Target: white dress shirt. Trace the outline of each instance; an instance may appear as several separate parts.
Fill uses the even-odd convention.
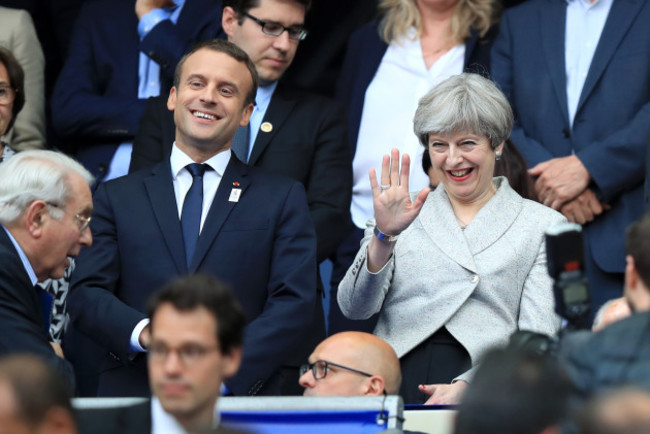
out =
[[[382,155],[389,154],[392,148],[398,148],[401,154],[408,153],[411,158],[409,190],[416,191],[429,185],[428,177],[421,168],[421,162],[424,149],[413,132],[413,118],[420,98],[432,88],[450,76],[462,73],[464,67],[465,45],[461,44],[454,47],[441,57],[427,70],[419,38],[416,38],[416,30],[412,27],[404,37],[391,42],[372,81],[366,90],[355,155],[353,162],[353,193],[351,207],[352,220],[358,228],[364,228],[367,220],[374,215],[372,196],[368,174],[369,168],[375,168],[380,178]]]
[[[592,3],[588,0],[568,0],[566,14],[565,49],[566,82],[567,90],[567,103],[570,125],[573,126],[575,115],[582,90],[595,52],[612,5],[613,0],[596,0]]]

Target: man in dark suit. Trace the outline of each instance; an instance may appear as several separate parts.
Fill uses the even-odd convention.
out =
[[[650,3],[630,1],[567,2],[563,0],[530,0],[504,13],[491,57],[493,78],[508,96],[514,109],[516,122],[511,138],[526,159],[536,180],[536,190],[542,202],[562,212],[569,220],[583,224],[587,276],[589,280],[592,301],[596,308],[608,300],[620,296],[625,266],[624,231],[629,224],[640,217],[644,209],[643,190],[645,153],[650,137],[650,32],[647,24],[650,20]]]
[[[247,52],[255,64],[260,78],[260,86],[256,99],[256,107],[253,113],[247,151],[242,159],[250,165],[288,176],[302,183],[307,192],[309,207],[316,229],[318,241],[318,262],[323,261],[334,252],[342,238],[349,216],[349,206],[351,191],[351,158],[346,137],[346,121],[342,109],[332,100],[312,94],[291,89],[278,82],[292,62],[299,44],[306,11],[310,0],[227,0],[223,2],[222,26],[230,41]],[[168,157],[174,136],[173,118],[162,96],[149,100],[135,140],[130,171],[152,166]],[[309,351],[322,340],[323,336],[307,345]],[[283,32],[278,36],[270,35],[269,30]]]
[[[164,431],[168,433],[185,432],[201,432],[216,428],[218,422],[216,408],[222,381],[233,376],[241,363],[243,334],[246,320],[241,306],[228,288],[215,278],[204,274],[180,278],[164,287],[149,300],[147,310],[151,323],[148,368],[153,397],[141,404],[125,407],[90,409],[79,409],[78,416],[80,431],[91,433],[139,433]]]
[[[48,362],[74,391],[74,379],[72,367],[65,359],[59,344],[50,342],[48,332],[51,298],[41,289],[35,286],[37,282],[52,278],[61,278],[70,261],[66,258],[77,256],[82,246],[88,246],[93,242],[88,226],[93,207],[89,186],[93,177],[79,164],[65,155],[47,151],[25,151],[0,164],[0,265],[0,326],[2,330],[0,337],[0,355],[15,353],[28,353],[36,355]]]
[[[234,132],[249,121],[257,85],[257,73],[246,53],[226,41],[210,40],[195,46],[177,65],[175,85],[169,96],[168,107],[174,111],[176,135],[170,158],[152,168],[100,185],[95,195],[96,215],[92,227],[96,245],[78,258],[77,268],[72,278],[69,306],[73,327],[103,347],[106,353],[100,371],[98,395],[108,396],[149,395],[144,354],[147,345],[142,332],[148,322],[144,313],[145,302],[152,292],[177,276],[201,272],[216,276],[232,287],[249,320],[245,333],[243,363],[238,375],[225,382],[234,395],[281,394],[289,381],[296,381],[298,368],[283,368],[305,334],[313,312],[316,293],[315,235],[302,186],[294,181],[247,166],[231,155],[230,149]]]
[[[166,94],[171,85],[175,65],[187,49],[196,42],[213,37],[220,33],[220,2],[212,0],[101,0],[85,2],[79,14],[66,59],[52,96],[52,110],[53,124],[57,132],[73,149],[65,149],[76,156],[100,181],[105,177],[115,177],[126,173],[128,169],[131,142],[135,134],[148,97],[159,94],[162,88]]]

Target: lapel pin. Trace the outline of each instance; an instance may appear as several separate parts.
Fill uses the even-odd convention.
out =
[[[240,185],[240,183],[236,181],[234,183],[233,181],[233,186],[235,187],[239,187]]]
[[[260,130],[266,133],[267,133],[271,132],[273,129],[273,125],[269,122],[263,122],[261,125]]]
[[[242,190],[239,188],[233,188],[231,191],[229,198],[229,202],[238,202],[240,198]]]

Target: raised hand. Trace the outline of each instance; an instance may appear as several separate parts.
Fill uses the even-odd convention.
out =
[[[391,152],[391,156],[384,155],[382,162],[381,177],[381,184],[378,183],[375,169],[370,169],[369,174],[373,197],[374,210],[377,227],[380,231],[388,235],[398,235],[412,223],[419,213],[430,190],[428,187],[421,190],[413,202],[409,193],[409,180],[410,158],[408,154],[403,154],[400,165],[399,151],[394,148]]]

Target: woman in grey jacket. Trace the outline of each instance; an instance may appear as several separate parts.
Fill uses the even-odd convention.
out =
[[[512,129],[513,115],[508,101],[492,82],[475,74],[462,74],[447,79],[421,99],[414,120],[414,132],[430,154],[433,166],[443,187],[431,192],[426,187],[412,199],[408,189],[409,155],[400,156],[396,149],[384,157],[379,182],[374,169],[370,170],[375,218],[369,221],[359,253],[339,287],[338,301],[344,314],[353,319],[365,319],[379,311],[379,319],[374,333],[392,344],[400,359],[404,379],[400,392],[406,403],[421,403],[429,396],[427,403],[454,404],[458,402],[475,366],[489,348],[506,342],[512,332],[522,329],[554,334],[561,323],[555,314],[551,280],[547,273],[544,233],[548,227],[567,221],[561,214],[536,202],[524,199],[511,189],[504,177],[493,178],[495,161],[501,157],[504,144]]]

